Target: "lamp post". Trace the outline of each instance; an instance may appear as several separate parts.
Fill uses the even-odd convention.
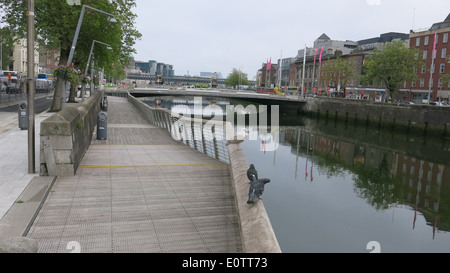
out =
[[[82,7],[82,11],[81,11],[77,26],[73,41],[67,62],[67,66],[71,66],[76,45],[81,27],[81,24],[83,20],[86,8],[90,9],[95,11],[109,16],[108,18],[108,22],[112,23],[116,23],[118,21],[112,17],[115,16],[111,14],[101,10],[91,7],[87,5],[83,5]],[[63,101],[65,101],[65,94],[67,90],[66,84],[64,88]],[[66,83],[67,85],[67,81],[65,81]]]
[[[35,71],[34,66],[34,46],[35,40],[34,35],[35,31],[34,18],[35,20],[34,5],[34,0],[28,0],[27,7],[27,31],[28,29],[27,38],[27,89],[28,125],[28,173],[31,174],[35,173],[35,110],[34,105],[35,93],[35,88],[34,75]]]
[[[93,51],[95,42],[96,43],[99,43],[107,46],[107,49],[111,49],[111,46],[109,44],[105,43],[95,40],[93,40],[91,47],[90,53],[88,59],[88,60],[85,71],[85,75],[87,75],[89,66]],[[83,83],[82,88],[82,101],[84,101],[85,91],[85,86]],[[93,77],[92,78],[93,80]]]
[[[87,8],[91,9],[98,12],[109,16],[108,18],[108,22],[112,23],[116,23],[117,21],[118,20],[114,19],[112,14],[108,13],[98,9],[85,5],[83,5],[82,8],[77,27],[73,41],[69,56],[67,63],[68,66],[70,66],[73,59],[73,57],[77,41],[81,27],[81,25],[84,15],[86,7]]]

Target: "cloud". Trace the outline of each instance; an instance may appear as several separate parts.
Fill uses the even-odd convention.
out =
[[[376,5],[377,6],[381,6],[381,0],[366,0],[368,5],[372,6]]]

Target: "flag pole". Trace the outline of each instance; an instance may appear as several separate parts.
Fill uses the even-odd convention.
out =
[[[430,77],[429,84],[428,97],[427,101],[429,102],[426,104],[430,104],[430,99],[432,84],[432,77],[434,70],[434,64],[435,54],[437,33],[435,33],[434,38],[433,46],[432,57],[432,61],[430,69]]]
[[[315,78],[315,71],[316,61],[317,49],[313,49],[315,50],[314,59],[313,69],[312,80],[312,90],[314,90]]]
[[[305,71],[306,61],[306,50],[307,48],[305,43],[304,55],[303,58],[303,63],[302,80],[301,89],[299,94],[299,98],[300,100],[300,95],[302,95],[302,98],[305,99],[304,86]]]
[[[319,73],[318,78],[319,78],[318,83],[318,90],[320,89],[320,85],[321,81],[320,82],[321,76],[321,65],[322,65],[321,63],[322,59],[323,47],[322,45],[319,57],[319,69],[318,73],[319,71],[318,75]]]

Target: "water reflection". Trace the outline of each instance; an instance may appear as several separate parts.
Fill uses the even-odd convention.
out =
[[[243,136],[245,140],[241,144],[248,163],[254,163],[261,177],[269,177],[272,181],[265,189],[263,201],[283,252],[369,252],[367,246],[370,241],[380,242],[381,252],[450,252],[450,152],[450,147],[447,139],[436,139],[398,133],[390,130],[381,131],[376,128],[317,120],[303,119],[300,126],[280,126],[277,131],[272,131],[267,135],[261,135],[258,127],[246,126]],[[277,133],[277,149],[268,149],[268,139]],[[242,128],[235,128],[235,133],[240,132]]]
[[[280,127],[280,143],[283,147],[269,154],[259,151],[254,143],[247,141],[242,144],[247,160],[262,169],[262,173],[270,174],[275,182],[266,190],[264,202],[283,252],[367,252],[365,245],[372,240],[380,241],[382,252],[450,252],[449,215],[450,193],[450,170],[448,146],[440,140],[434,142],[430,140],[426,146],[412,142],[407,145],[410,149],[403,150],[395,145],[396,141],[390,132],[385,136],[378,132],[378,140],[374,143],[369,141],[366,134],[357,134],[352,137],[344,137],[344,128],[340,134],[336,127],[328,128],[332,134],[314,121],[307,121],[304,127]],[[434,155],[417,156],[419,150],[434,150]],[[296,234],[293,230],[302,231]]]

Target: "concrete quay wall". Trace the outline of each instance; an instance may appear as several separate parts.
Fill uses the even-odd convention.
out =
[[[229,156],[231,175],[232,173],[232,185],[235,195],[236,206],[239,218],[240,228],[243,248],[243,252],[248,253],[281,253],[281,249],[278,242],[262,200],[260,200],[252,205],[247,204],[249,183],[246,173],[249,165],[246,160],[245,156],[239,144],[240,141],[231,140],[226,142],[225,146],[227,147]],[[153,108],[132,96],[128,94],[128,100],[134,104],[141,112],[148,121],[161,127],[171,130],[171,126],[168,125],[169,120],[167,117],[163,118],[169,111],[166,109],[161,109]],[[230,125],[225,123],[216,121],[216,125],[220,125],[214,130],[217,131],[218,127],[225,128]],[[179,117],[176,113],[172,116],[176,119],[191,119]],[[203,120],[197,121],[204,125],[207,121]]]
[[[335,119],[347,122],[350,121],[355,121],[373,126],[393,128],[405,128],[408,132],[414,130],[437,135],[447,135],[450,124],[450,107],[442,107],[426,105],[409,105],[394,103],[376,103],[365,100],[353,100],[336,98],[316,97],[308,97],[304,106],[303,111],[313,116],[324,117],[331,120]]]
[[[98,91],[86,100],[73,106],[69,104],[62,110],[41,122],[40,137],[40,176],[71,176],[75,174],[80,163],[91,142],[93,133],[97,122],[97,115],[100,110],[100,103],[103,97],[103,91]]]

